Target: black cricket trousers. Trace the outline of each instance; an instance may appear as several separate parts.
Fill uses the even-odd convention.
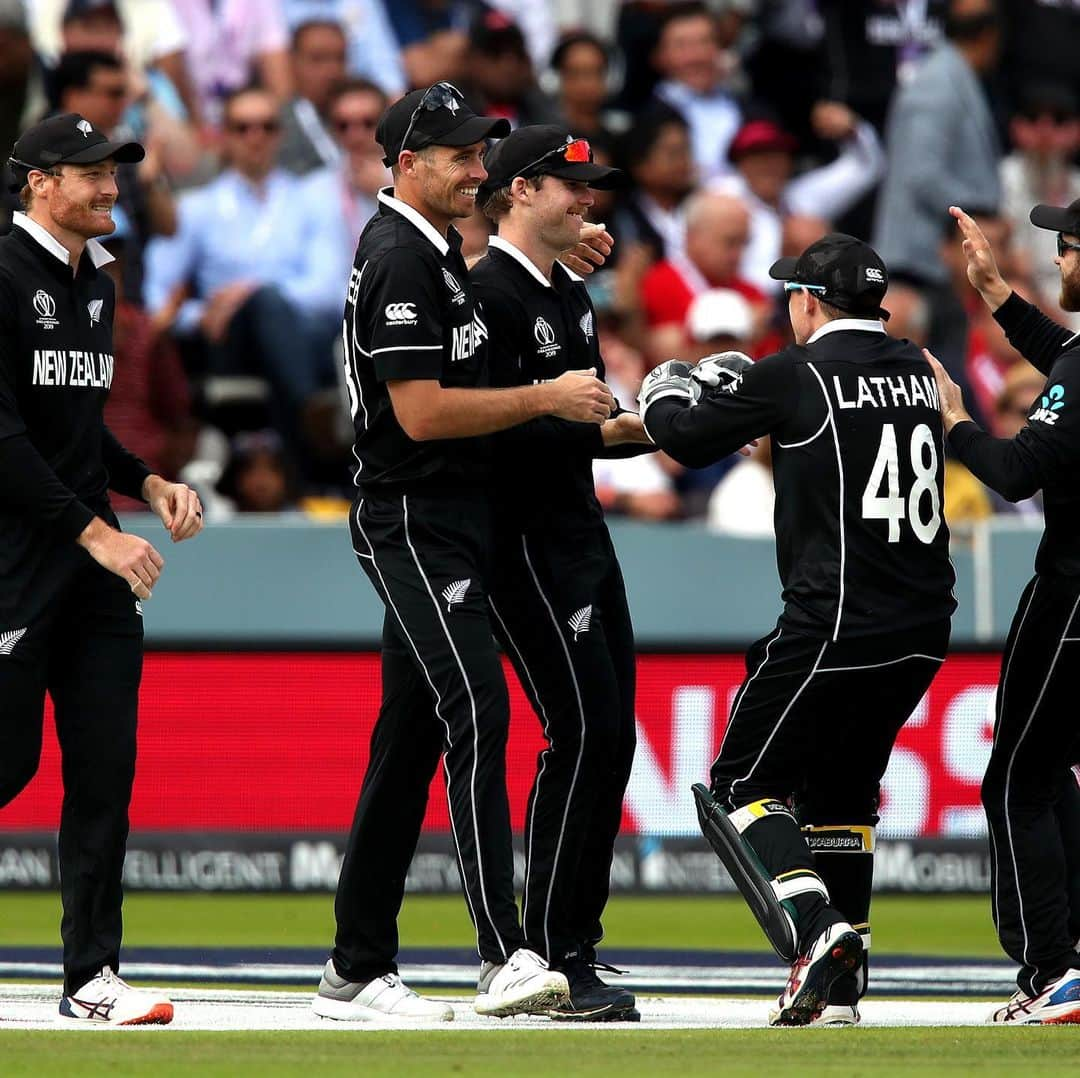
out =
[[[1080,656],[1080,578],[1038,574],[1029,582],[1020,599],[1006,643],[997,695],[993,749],[981,791],[991,843],[991,893],[993,918],[1002,948],[1021,965],[1017,983],[1026,994],[1035,995],[1069,968],[1080,968],[1075,946],[1080,918],[1076,880],[1080,855],[1076,825],[1076,782],[1070,766],[1080,760],[1080,723],[1072,675]]]
[[[798,823],[811,841],[815,831],[846,830],[863,836],[862,848],[838,854],[808,845],[791,814],[769,813],[744,836],[772,877],[818,876],[828,887],[831,905],[811,892],[794,897],[801,946],[805,946],[839,914],[860,931],[868,948],[873,859],[873,831],[878,819],[879,788],[896,738],[938,672],[949,642],[948,620],[909,630],[833,641],[806,636],[781,626],[752,646],[747,655],[747,677],[736,696],[718,756],[711,769],[713,793],[730,811],[763,801],[798,804]]]
[[[495,630],[544,729],[547,746],[539,755],[526,818],[526,866],[522,918],[527,944],[555,964],[572,957],[595,958],[594,950],[603,935],[601,917],[608,898],[610,870],[636,744],[634,639],[622,576],[606,526],[600,524],[498,535],[495,577],[490,597]]]
[[[355,553],[386,607],[383,632],[381,709],[371,737],[371,751],[339,879],[335,908],[337,927],[333,961],[340,976],[359,983],[396,970],[398,943],[396,920],[404,894],[406,875],[419,837],[432,778],[443,755],[450,815],[466,901],[477,932],[479,955],[499,964],[523,943],[513,890],[513,857],[505,769],[509,714],[507,688],[491,629],[486,587],[491,555],[490,512],[486,494],[477,490],[447,494],[364,495],[354,507],[351,524]]]
[[[65,994],[72,994],[107,965],[118,972],[122,930],[122,874],[129,826],[128,813],[135,770],[138,691],[142,672],[143,632],[141,609],[125,581],[96,564],[83,549],[73,545],[51,564],[46,596],[30,593],[20,604],[25,612],[10,625],[0,625],[0,743],[0,810],[17,796],[36,774],[41,750],[46,691],[52,697],[62,761],[63,800],[60,815],[58,846],[63,914],[61,923]]]

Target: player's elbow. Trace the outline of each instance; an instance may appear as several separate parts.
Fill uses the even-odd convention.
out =
[[[1041,489],[1041,485],[1036,478],[1025,475],[1013,475],[995,489],[1007,501],[1011,503],[1021,502],[1034,496]]]

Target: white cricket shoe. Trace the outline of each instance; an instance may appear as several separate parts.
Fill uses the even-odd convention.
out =
[[[547,1014],[565,1003],[569,998],[569,985],[565,974],[550,969],[547,963],[536,953],[522,947],[513,953],[506,963],[499,965],[488,961],[482,965],[475,1004],[477,1014],[502,1018],[518,1014]]]
[[[818,1027],[828,1027],[851,1026],[859,1024],[861,1017],[857,1006],[844,1004],[827,1004],[819,1016],[811,1020],[809,1024]]]
[[[1006,1004],[996,1009],[987,1019],[987,1023],[1020,1025],[1035,1024],[1080,1024],[1080,969],[1073,968],[1067,971],[1036,996],[1028,996],[1021,991],[1014,994]]]
[[[173,1019],[174,1009],[170,999],[155,990],[134,989],[107,967],[71,995],[62,997],[58,1011],[62,1018],[84,1022],[115,1025],[169,1024]]]
[[[338,975],[331,960],[328,959],[312,1006],[314,1013],[321,1017],[342,1021],[379,1021],[387,1019],[413,1021],[452,1021],[454,1016],[453,1008],[447,1003],[422,997],[405,985],[396,973],[379,976],[366,983],[349,982]]]
[[[792,967],[786,987],[769,1016],[769,1025],[794,1026],[807,1026],[825,1012],[830,987],[839,976],[855,969],[862,960],[864,946],[861,938],[848,922],[837,922],[821,933],[806,953],[798,957]]]

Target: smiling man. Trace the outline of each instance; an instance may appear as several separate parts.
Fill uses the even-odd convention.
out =
[[[473,214],[479,185],[488,177],[482,161],[487,137],[509,134],[507,121],[474,115],[455,86],[439,83],[407,95],[384,113],[375,132],[395,185],[378,193],[379,211],[362,233],[348,285],[343,332],[346,381],[354,423],[357,497],[351,519],[353,550],[386,607],[382,654],[383,701],[371,741],[371,755],[339,880],[336,903],[337,937],[314,1003],[316,1014],[355,1022],[387,1015],[404,1019],[451,1020],[450,1005],[416,996],[397,977],[397,916],[435,770],[443,753],[450,813],[467,901],[483,963],[475,1009],[485,1015],[546,1012],[569,994],[566,978],[525,947],[513,891],[513,858],[505,775],[505,751],[509,720],[507,690],[492,636],[486,595],[490,568],[492,433],[546,414],[597,425],[609,417],[613,398],[592,371],[570,372],[547,384],[488,389],[486,315],[473,293],[453,221]]]
[[[1043,490],[1045,529],[1035,560],[1035,574],[1019,600],[1003,655],[992,750],[981,792],[991,844],[991,899],[995,925],[1003,950],[1020,965],[1015,996],[992,1013],[990,1022],[1002,1024],[1080,1024],[1080,959],[1076,951],[1078,904],[1072,824],[1077,814],[1077,727],[1072,669],[1080,627],[1080,490],[1076,478],[1080,454],[1080,334],[1070,333],[1014,292],[1002,275],[985,234],[971,216],[956,206],[949,208],[962,234],[968,277],[1017,351],[1048,378],[1042,395],[1034,401],[1025,424],[1014,438],[994,438],[972,421],[963,404],[960,389],[934,360],[944,427],[955,456],[982,482],[1014,503]],[[1056,233],[1061,309],[1080,312],[1080,199],[1067,206],[1037,205],[1030,212],[1031,225]]]
[[[529,945],[567,976],[571,997],[550,1013],[558,1021],[636,1020],[635,996],[598,979],[596,958],[614,848],[635,748],[635,659],[633,633],[622,576],[593,484],[593,458],[634,455],[652,448],[638,415],[621,410],[599,427],[545,416],[495,436],[495,569],[489,597],[497,635],[533,705],[548,743],[529,799],[523,925]],[[499,226],[486,257],[472,269],[472,282],[491,328],[490,366],[493,385],[519,386],[544,383],[570,370],[592,367],[604,375],[593,307],[583,280],[556,260],[577,244],[596,190],[621,186],[624,173],[593,162],[590,144],[551,124],[521,127],[486,155],[489,178],[480,189],[484,213]]]
[[[102,421],[102,411],[113,380],[114,285],[100,267],[113,259],[93,238],[113,233],[117,163],[142,160],[141,145],[112,142],[80,114],[52,117],[22,134],[7,162],[26,213],[15,213],[12,233],[0,240],[0,741],[0,808],[13,800],[32,778],[39,763],[46,689],[54,702],[64,789],[59,835],[64,979],[60,1016],[86,1024],[169,1023],[172,1004],[160,993],[134,990],[116,975],[119,968],[123,868],[136,755],[136,713],[142,662],[142,609],[162,571],[163,559],[147,540],[121,532],[108,500],[109,489],[149,503],[177,542],[195,535],[202,527],[201,507],[194,490],[167,482],[121,446]]]

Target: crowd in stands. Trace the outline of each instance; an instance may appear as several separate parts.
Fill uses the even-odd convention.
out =
[[[596,160],[624,168],[632,181],[620,192],[597,192],[593,215],[616,237],[614,255],[587,281],[597,310],[608,378],[621,402],[632,407],[641,378],[657,362],[735,348],[761,358],[790,341],[784,298],[767,267],[834,229],[871,241],[891,270],[888,331],[931,348],[962,387],[971,413],[998,436],[1015,434],[1042,389],[1042,378],[1013,350],[966,280],[951,204],[960,204],[980,222],[1011,285],[1060,320],[1054,236],[1029,226],[1028,209],[1037,202],[1065,205],[1080,196],[1079,2],[1070,0],[51,0],[0,0],[0,141],[9,148],[23,129],[51,112],[78,112],[110,134],[138,138],[148,148],[145,161],[120,167],[116,230],[105,242],[117,259],[116,379],[105,417],[121,439],[159,472],[197,486],[211,519],[237,512],[343,513],[350,497],[351,421],[340,381],[340,314],[356,241],[389,178],[374,131],[383,108],[410,88],[445,79],[457,85],[477,112],[505,116],[514,125],[557,122],[590,141]],[[650,520],[701,519],[720,533],[770,535],[772,492],[767,439],[748,457],[688,471],[660,454],[596,464],[597,494],[609,512]],[[992,495],[950,460],[945,509],[952,524],[1000,513],[1039,514],[1038,498],[1015,506]],[[483,255],[490,228],[480,213],[460,225],[468,255]],[[16,194],[6,193],[0,230],[19,207]]]

